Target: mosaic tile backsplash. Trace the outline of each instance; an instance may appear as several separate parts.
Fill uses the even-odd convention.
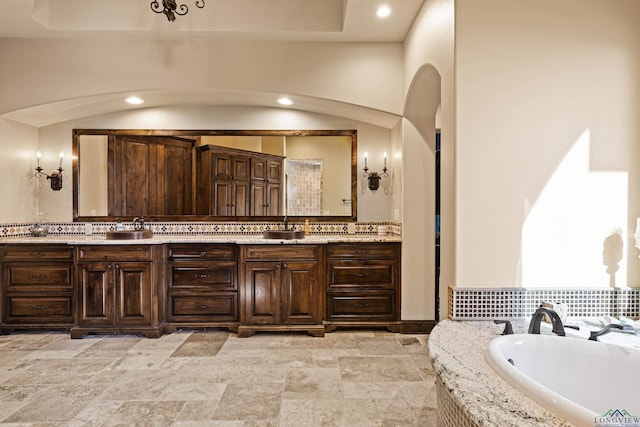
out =
[[[260,234],[266,230],[278,229],[282,227],[282,222],[146,222],[155,234],[173,235],[206,234],[245,235]],[[355,222],[355,234],[377,234],[379,226],[387,226],[389,234],[402,235],[401,223],[379,222]],[[85,235],[85,225],[88,223],[72,222],[58,223],[53,222],[47,223],[50,235]],[[348,222],[319,222],[310,224],[311,234],[323,235],[334,234],[348,234]],[[0,224],[0,237],[11,237],[30,236],[32,223],[17,223],[13,224]],[[110,230],[115,230],[116,222],[96,222],[91,224],[92,234],[105,234]],[[304,229],[304,222],[289,222],[297,229]],[[133,228],[133,222],[123,222],[124,228]]]
[[[465,288],[449,286],[449,317],[454,320],[479,320],[530,317],[539,306],[541,302],[566,303],[569,309],[568,316],[578,318],[600,317],[606,315],[618,317],[623,316],[635,319],[640,318],[640,288],[587,288],[553,289],[497,288]]]

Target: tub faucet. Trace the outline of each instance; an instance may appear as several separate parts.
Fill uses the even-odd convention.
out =
[[[624,331],[636,331],[634,327],[630,325],[608,324],[602,329],[598,331],[594,331],[590,332],[589,340],[598,341],[598,336],[604,335],[608,333],[614,329],[618,329]]]
[[[540,307],[534,313],[530,322],[528,332],[530,334],[540,334],[540,325],[543,318],[545,314],[549,316],[551,320],[552,324],[552,332],[560,336],[565,336],[565,332],[564,327],[558,313],[551,309]]]

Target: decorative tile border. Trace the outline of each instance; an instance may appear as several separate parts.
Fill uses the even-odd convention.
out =
[[[623,316],[636,319],[640,317],[640,288],[587,288],[553,289],[497,288],[464,288],[449,286],[449,318],[456,320],[476,320],[506,318],[523,318],[531,316],[539,306],[542,301],[567,304],[569,309],[568,316],[579,318],[598,317],[607,315],[616,317]]]
[[[206,234],[245,235],[261,234],[265,230],[278,229],[282,227],[282,222],[147,222],[155,234],[174,235]],[[402,228],[400,223],[381,222],[355,222],[355,234],[362,235],[377,234],[378,226],[387,226],[389,234],[401,235]],[[310,224],[311,234],[321,235],[336,234],[348,234],[348,222],[317,222]],[[85,223],[67,222],[65,223],[48,223],[50,235],[85,235]],[[0,237],[16,237],[29,236],[33,223],[17,223],[13,224],[0,224]],[[96,222],[91,224],[93,234],[105,234],[110,230],[115,230],[116,222]],[[291,225],[298,229],[304,229],[304,222],[292,222]],[[127,228],[133,228],[133,223],[127,222],[122,224]]]

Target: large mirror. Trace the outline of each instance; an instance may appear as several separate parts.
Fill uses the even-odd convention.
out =
[[[229,130],[120,130],[76,129],[73,133],[73,203],[74,221],[110,221],[141,216],[153,220],[175,221],[278,220],[285,216],[294,219],[310,219],[318,221],[357,220],[356,185],[357,135],[355,130],[271,130],[267,131]]]

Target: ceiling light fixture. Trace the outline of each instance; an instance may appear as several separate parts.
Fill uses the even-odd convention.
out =
[[[282,97],[277,100],[277,101],[279,104],[288,106],[293,105],[294,102],[290,99],[286,97]]]
[[[391,13],[391,8],[385,5],[386,6],[381,6],[378,8],[376,13],[379,18],[383,18],[388,17]]]
[[[172,22],[176,19],[176,14],[182,16],[186,15],[188,12],[188,6],[184,4],[178,6],[176,0],[162,0],[162,6],[160,6],[160,1],[155,0],[150,3],[151,10],[156,13],[161,13],[165,14],[168,20]],[[205,6],[204,0],[196,0],[195,3],[196,7],[201,8]]]
[[[144,100],[136,96],[130,96],[125,99],[125,102],[132,105],[139,105],[144,103]]]

